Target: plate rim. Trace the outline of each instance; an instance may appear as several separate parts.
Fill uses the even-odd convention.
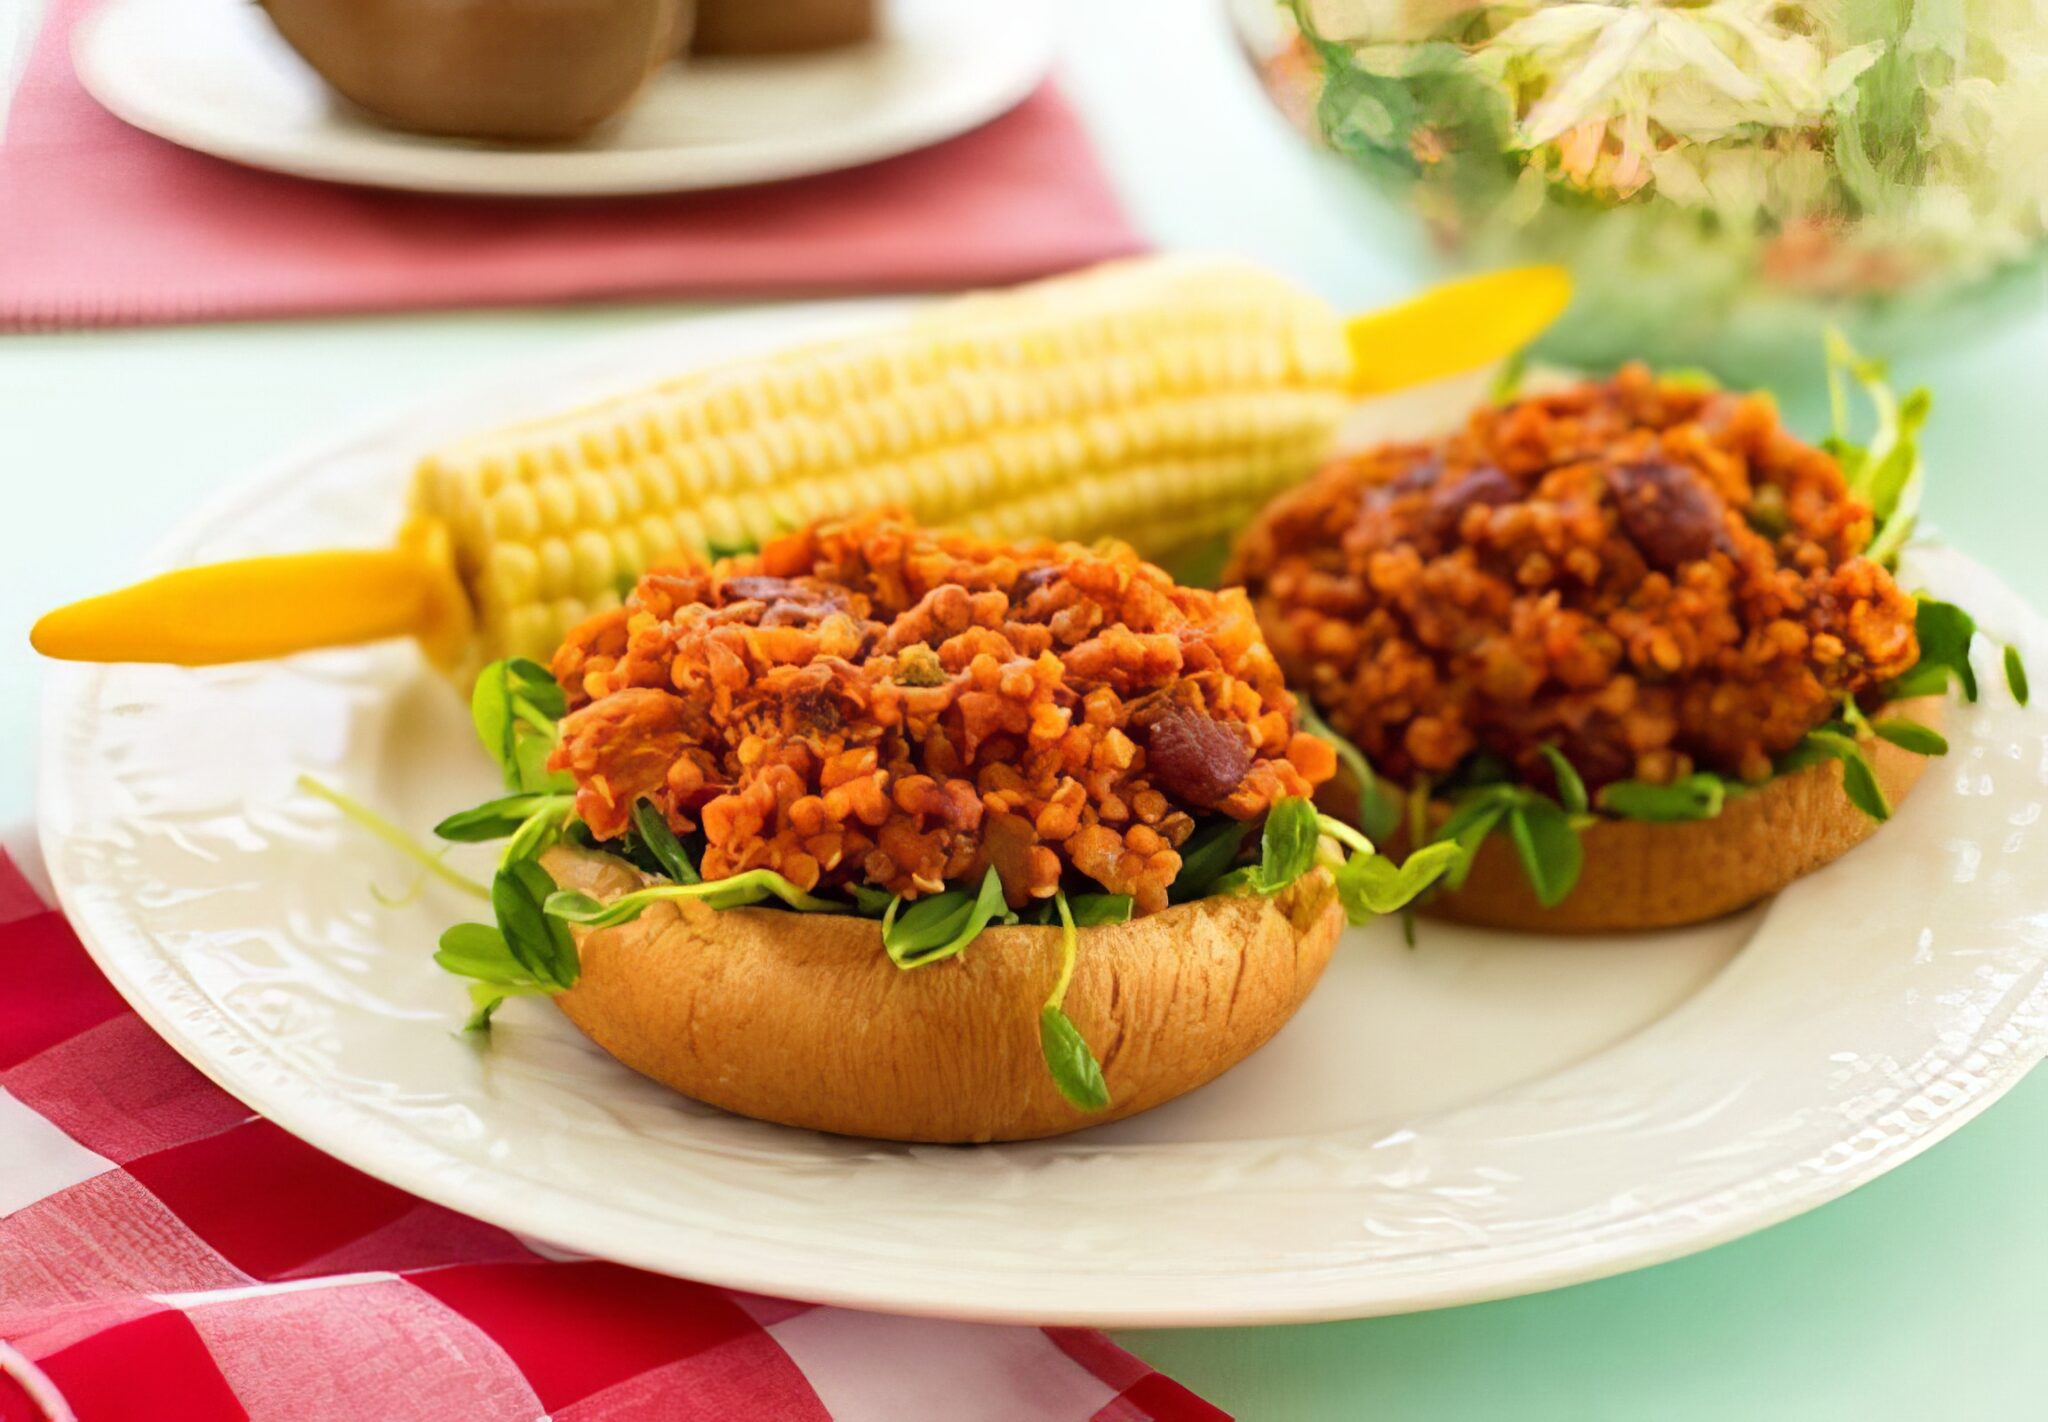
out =
[[[77,816],[58,770],[70,714],[108,671],[85,665],[52,668],[43,694],[37,758],[36,828],[58,902],[91,956],[138,1015],[198,1071],[268,1120],[345,1163],[429,1201],[552,1245],[677,1277],[831,1305],[982,1322],[1119,1327],[1210,1327],[1319,1322],[1419,1311],[1541,1292],[1668,1262],[1765,1229],[1840,1198],[1944,1140],[2010,1091],[2048,1051],[2048,1030],[2021,1031],[2018,1048],[1998,1052],[1975,1076],[1976,1089],[1848,1170],[1801,1178],[1798,1188],[1714,1211],[1684,1233],[1632,1227],[1601,1232],[1560,1258],[1553,1255],[1501,1259],[1483,1277],[1460,1271],[1442,1282],[1405,1279],[1389,1290],[1367,1269],[1347,1267],[1348,1287],[1310,1290],[1299,1302],[1238,1306],[1229,1298],[1201,1297],[1201,1274],[1172,1280],[1181,1297],[1175,1303],[1035,1306],[1021,1299],[1044,1284],[1025,1285],[1012,1299],[968,1299],[855,1261],[821,1285],[785,1252],[670,1220],[658,1245],[651,1236],[598,1226],[591,1202],[563,1188],[491,1173],[445,1155],[401,1125],[339,1098],[251,1079],[230,1080],[204,1029],[242,1039],[240,1030],[202,997],[183,1023],[173,1018],[129,968],[150,956],[146,939],[119,917],[115,895],[72,880],[59,846],[59,827]],[[259,503],[311,461],[532,381],[594,368],[660,340],[663,332],[683,326],[803,326],[822,317],[864,319],[907,303],[882,297],[866,301],[793,303],[655,321],[561,348],[344,423],[322,438],[309,439],[203,500],[153,545],[144,563],[152,569],[172,565],[214,526]],[[1742,1195],[1740,1182],[1686,1203],[1692,1211]],[[2048,1016],[2048,978],[2042,979],[2027,1006]],[[2032,610],[2024,640],[2040,646],[2041,617]],[[490,1193],[482,1208],[469,1191]]]
[[[447,139],[447,148],[379,148],[399,155],[395,173],[350,159],[307,156],[302,148],[258,134],[237,140],[138,97],[123,82],[110,82],[96,46],[106,43],[103,32],[129,22],[129,13],[166,5],[174,0],[107,0],[78,17],[69,36],[70,63],[81,86],[94,101],[121,122],[184,149],[258,171],[375,190],[476,197],[564,199],[642,196],[748,188],[854,169],[932,147],[978,129],[1016,108],[1045,82],[1055,59],[1056,31],[1048,0],[1025,0],[1001,8],[1018,10],[1033,42],[1007,50],[1012,62],[980,92],[909,122],[901,120],[877,133],[855,129],[853,142],[840,129],[836,144],[786,143],[738,169],[688,176],[631,173],[612,179],[577,175],[574,159],[589,156],[591,150],[494,149]],[[520,169],[508,175],[500,159],[516,160]],[[410,142],[432,142],[431,136],[405,135]],[[462,157],[484,160],[476,164],[449,161]],[[445,163],[444,172],[424,170]]]

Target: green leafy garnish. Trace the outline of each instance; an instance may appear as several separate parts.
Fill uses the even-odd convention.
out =
[[[1709,772],[1697,772],[1665,784],[1633,780],[1610,783],[1599,794],[1600,809],[1619,818],[1655,822],[1672,822],[1713,819],[1722,812],[1730,786],[1725,779]]]
[[[1918,434],[1932,407],[1929,392],[1918,388],[1901,399],[1892,394],[1883,363],[1858,356],[1838,330],[1826,334],[1827,373],[1833,433],[1823,444],[1841,466],[1851,492],[1871,504],[1875,527],[1866,555],[1890,568],[1914,530],[1922,495],[1923,471],[1918,445]],[[1847,392],[1850,379],[1860,386],[1876,417],[1876,427],[1867,446],[1851,440]]]
[[[2008,645],[2003,652],[2003,667],[2009,689],[2017,704],[2024,708],[2029,702],[2029,689],[2026,672],[2020,652],[2016,646]]]
[[[1454,844],[1459,851],[1444,873],[1444,884],[1453,891],[1463,886],[1487,836],[1504,824],[1530,885],[1543,907],[1555,907],[1575,886],[1583,864],[1583,847],[1572,814],[1557,802],[1532,789],[1509,783],[1492,783],[1470,789],[1459,795],[1448,817],[1431,838],[1432,842]]]
[[[1403,909],[1436,881],[1460,855],[1460,847],[1454,843],[1444,842],[1421,846],[1398,864],[1381,854],[1354,853],[1333,871],[1339,895],[1349,922],[1359,925],[1377,916]]]
[[[878,918],[884,915],[897,897],[892,893],[863,883],[849,883],[845,887],[857,911],[861,916]]]
[[[440,838],[456,842],[482,842],[504,838],[515,833],[534,813],[550,803],[568,804],[571,797],[539,793],[521,792],[488,801],[471,809],[450,815],[435,826],[433,833]]]
[[[1464,885],[1483,841],[1501,821],[1518,798],[1516,787],[1494,784],[1463,794],[1454,803],[1450,814],[1432,837],[1432,842],[1449,842],[1460,850],[1444,875],[1445,886],[1454,892]]]
[[[547,771],[545,764],[557,738],[557,722],[566,710],[566,696],[546,668],[530,660],[515,658],[491,663],[480,672],[472,689],[471,716],[478,738],[500,769],[508,790],[561,793],[573,790],[573,777]]]
[[[1061,967],[1054,986],[1041,1011],[1039,1021],[1041,1049],[1048,1071],[1061,1095],[1078,1109],[1093,1112],[1107,1108],[1112,1103],[1100,1063],[1074,1023],[1063,1011],[1063,1002],[1076,965],[1078,942],[1076,917],[1063,892],[1056,892],[1054,902],[1061,924]]]
[[[1574,814],[1587,813],[1589,806],[1588,794],[1583,781],[1569,761],[1555,745],[1545,743],[1538,748],[1552,770],[1558,789],[1558,800],[1565,810]]]
[[[1979,688],[1969,654],[1976,627],[1973,617],[1954,604],[1923,596],[1917,598],[1916,631],[1921,657],[1915,671],[1930,667],[1941,668],[1954,675],[1961,686],[1966,701],[1975,702],[1978,698]]]
[[[533,860],[517,860],[503,866],[492,879],[491,899],[498,926],[511,954],[537,983],[565,989],[574,985],[580,973],[577,951],[566,925],[543,908],[555,891],[553,879]]]
[[[452,974],[504,986],[535,984],[534,976],[512,953],[503,933],[496,926],[479,923],[457,923],[442,933],[434,961]]]
[[[1067,897],[1063,894],[1056,895],[1055,903],[1065,902],[1073,922],[1080,927],[1114,925],[1128,922],[1134,913],[1134,899],[1129,895],[1102,893],[1091,893]]]
[[[1676,366],[1660,368],[1657,373],[1661,383],[1692,391],[1714,393],[1724,388],[1718,376],[1708,369],[1698,366]]]
[[[1182,866],[1169,890],[1169,903],[1179,904],[1208,896],[1231,868],[1252,828],[1251,822],[1219,818],[1197,829],[1181,847]]]
[[[772,898],[803,912],[843,913],[847,905],[810,895],[780,873],[758,868],[722,879],[684,884],[659,884],[636,890],[604,903],[580,891],[557,891],[544,897],[545,910],[551,919],[590,928],[605,928],[634,920],[650,905],[660,902],[696,901],[718,911],[757,904]]]
[[[1879,822],[1889,819],[1892,810],[1865,752],[1852,736],[1830,725],[1809,732],[1785,759],[1787,765],[1802,766],[1825,758],[1841,762],[1845,792],[1853,805]]]
[[[554,989],[533,984],[515,985],[504,985],[472,980],[466,987],[472,1004],[472,1012],[465,1020],[463,1030],[467,1032],[488,1032],[495,1010],[509,997],[529,995],[551,995]]]
[[[1946,739],[1932,728],[1904,718],[1887,718],[1872,723],[1870,729],[1878,737],[1913,753],[1924,756],[1944,756],[1949,748]]]
[[[1275,801],[1269,809],[1262,832],[1260,861],[1249,869],[1244,881],[1245,887],[1261,895],[1273,895],[1295,882],[1314,866],[1318,841],[1322,832],[1320,819],[1311,802],[1303,797],[1287,797]]]
[[[452,974],[473,980],[467,986],[473,1010],[463,1026],[466,1031],[488,1031],[492,1015],[500,1003],[509,996],[547,994],[556,990],[554,986],[538,982],[513,955],[503,934],[494,926],[477,923],[459,923],[446,930],[441,936],[439,950],[433,955],[437,964]]]
[[[1584,846],[1565,809],[1552,800],[1532,794],[1521,797],[1507,812],[1506,823],[1526,877],[1542,907],[1551,908],[1562,902],[1575,886],[1583,866]]]
[[[1358,787],[1358,817],[1360,826],[1374,839],[1386,839],[1392,835],[1399,823],[1402,804],[1372,769],[1369,761],[1358,747],[1327,724],[1305,698],[1297,698],[1297,716],[1302,728],[1331,746],[1338,759],[1350,772]]]
[[[573,797],[566,795],[542,797],[542,801],[512,835],[501,855],[501,865],[537,858],[542,851],[557,841],[572,819]]]
[[[949,890],[919,899],[905,909],[900,895],[892,901],[882,920],[884,949],[899,968],[913,968],[957,955],[993,920],[1008,916],[1000,877],[992,865],[987,871],[976,895],[959,890]]]
[[[490,888],[445,864],[438,853],[425,847],[400,827],[360,802],[307,774],[296,777],[299,788],[334,806],[348,819],[410,858],[424,870],[452,886],[481,899],[490,899]]]
[[[1208,538],[1179,549],[1171,556],[1160,561],[1173,581],[1183,587],[1214,588],[1219,585],[1233,548],[1233,538],[1229,533]]]
[[[1518,348],[1503,359],[1489,387],[1488,400],[1491,404],[1504,405],[1512,402],[1520,395],[1527,372],[1528,354],[1526,347]]]
[[[1377,852],[1371,840],[1350,824],[1316,812],[1311,802],[1299,796],[1277,800],[1269,809],[1262,837],[1260,862],[1231,870],[1214,881],[1210,892],[1270,896],[1290,886],[1316,866],[1324,837],[1336,840],[1350,852],[1332,865],[1340,900],[1349,922],[1361,924],[1376,916],[1399,909],[1434,882],[1456,856],[1456,846],[1428,847],[1398,865]]]
[[[679,884],[693,884],[701,882],[701,877],[686,851],[671,829],[660,809],[650,801],[643,798],[635,803],[632,818],[637,841],[660,866],[664,874],[673,882]]]

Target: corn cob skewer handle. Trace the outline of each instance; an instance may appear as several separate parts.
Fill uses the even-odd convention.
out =
[[[41,618],[31,631],[32,646],[48,657],[96,662],[140,662],[195,666],[261,659],[303,650],[415,636],[438,662],[452,662],[461,656],[473,627],[468,600],[449,560],[446,532],[427,521],[414,521],[391,549],[326,551],[258,557],[179,569],[117,591],[68,605]]]
[[[1136,260],[1007,292],[959,298],[878,336],[693,375],[604,404],[461,443],[427,457],[415,476],[414,512],[393,549],[283,555],[183,570],[49,613],[30,634],[36,649],[58,659],[208,665],[412,634],[448,668],[508,653],[544,656],[575,620],[611,604],[646,567],[756,541],[790,520],[895,503],[928,520],[994,536],[1128,537],[1154,556],[1228,531],[1323,456],[1349,401],[1471,370],[1523,347],[1562,311],[1571,289],[1560,268],[1528,267],[1447,283],[1396,306],[1342,321],[1321,301],[1256,268],[1172,257]]]

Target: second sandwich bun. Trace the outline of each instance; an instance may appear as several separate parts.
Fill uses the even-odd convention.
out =
[[[1577,885],[1559,904],[1547,908],[1539,903],[1507,837],[1493,834],[1482,844],[1465,881],[1455,893],[1440,889],[1425,905],[1430,914],[1478,926],[1557,933],[1641,931],[1703,922],[1746,908],[1838,858],[1877,831],[1881,824],[1851,802],[1844,790],[1842,765],[1829,761],[1783,775],[1727,799],[1720,814],[1710,819],[1670,822],[1602,818],[1580,832],[1585,858]],[[1899,806],[1927,769],[1927,758],[1873,737],[1861,744],[1889,804]],[[1946,702],[1937,696],[1888,705],[1881,716],[1901,716],[1939,730]],[[1317,797],[1333,813],[1356,806],[1355,784],[1344,774]],[[1431,815],[1440,824],[1450,808],[1438,803]]]

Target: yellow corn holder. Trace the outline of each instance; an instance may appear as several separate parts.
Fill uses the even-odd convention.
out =
[[[35,648],[57,659],[205,665],[412,634],[446,667],[511,654],[545,657],[573,623],[614,603],[647,567],[743,547],[816,516],[893,503],[928,522],[998,537],[1123,538],[1159,557],[1229,531],[1322,458],[1351,401],[1472,369],[1522,348],[1564,309],[1570,282],[1557,267],[1519,268],[1442,285],[1400,305],[1345,320],[1319,299],[1257,267],[1196,257],[1125,261],[1020,288],[947,300],[874,334],[711,368],[597,404],[454,444],[426,455],[414,474],[411,510],[394,548],[272,556],[177,571],[48,613],[31,631]]]

